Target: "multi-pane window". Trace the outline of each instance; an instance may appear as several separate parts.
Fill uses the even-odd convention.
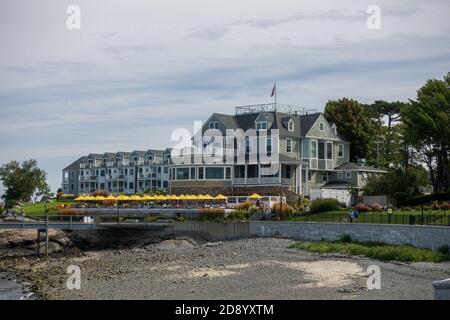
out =
[[[347,179],[351,178],[351,172],[350,171],[346,171],[346,173],[345,174]]]
[[[327,142],[327,159],[329,160],[333,159],[333,144],[331,142]]]
[[[342,179],[343,178],[343,174],[340,170],[337,174],[338,179]]]
[[[188,180],[189,178],[189,168],[176,168],[176,180]]]
[[[225,170],[225,179],[231,179],[231,167],[226,167]]]
[[[191,167],[190,170],[190,178],[191,180],[195,180],[196,178],[196,169],[195,167]]]
[[[267,153],[271,153],[272,151],[272,138],[267,138],[266,141],[266,151]]]
[[[219,122],[210,122],[209,125],[209,129],[214,129],[218,130],[219,128]]]
[[[223,180],[224,178],[224,168],[222,167],[205,167],[205,179],[214,179]]]
[[[320,131],[324,131],[324,124],[325,123],[321,122],[319,124],[319,129]]]
[[[292,140],[290,139],[286,139],[286,153],[291,153],[292,151]]]
[[[251,141],[249,136],[245,136],[245,150],[247,151],[244,151],[248,154],[251,153]]]
[[[344,144],[339,144],[338,147],[338,156],[339,158],[343,158],[344,156]]]
[[[258,131],[263,130],[267,130],[267,121],[259,121],[257,122],[256,123],[256,130]]]
[[[308,171],[308,181],[312,181],[312,172],[310,171]]]
[[[320,141],[318,143],[318,158],[321,159],[325,159],[325,143]]]
[[[311,141],[311,158],[316,159],[317,157],[317,141]]]
[[[294,131],[294,122],[290,121],[288,123],[288,131],[292,131],[290,132]]]
[[[199,167],[198,170],[198,179],[201,180],[199,179],[204,179],[204,167]]]
[[[322,178],[322,182],[327,182],[328,180],[328,175],[325,171],[325,173],[323,173]]]
[[[308,140],[303,140],[302,143],[302,157],[305,158],[309,158],[310,156],[310,148],[309,150],[310,141]]]

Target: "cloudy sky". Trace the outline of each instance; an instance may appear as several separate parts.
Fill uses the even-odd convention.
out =
[[[429,78],[440,78],[450,70],[450,4],[448,0],[356,1],[242,0],[238,1],[194,0],[111,1],[54,0],[50,1],[1,0],[0,8],[0,165],[12,159],[22,160],[35,158],[48,173],[49,181],[54,191],[60,185],[61,169],[70,162],[85,154],[167,147],[171,144],[170,135],[174,128],[192,128],[193,120],[206,120],[212,112],[233,113],[235,105],[271,102],[270,93],[273,83],[277,80],[279,102],[322,109],[327,100],[347,96],[368,103],[376,99],[399,100],[414,98],[416,90]],[[381,8],[381,30],[369,30],[366,25],[368,6],[374,4]],[[74,4],[81,9],[81,30],[68,30],[66,23],[68,6]]]

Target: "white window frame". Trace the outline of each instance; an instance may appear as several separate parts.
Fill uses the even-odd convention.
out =
[[[310,140],[310,158],[313,159],[318,159],[318,140]],[[315,157],[313,157],[313,155],[312,150],[313,150],[312,146],[313,142],[315,145]]]
[[[346,179],[350,179],[352,176],[351,171],[346,171],[345,174]]]
[[[322,182],[324,183],[328,182],[328,174],[329,173],[325,172],[323,173],[322,174]]]
[[[286,139],[286,143],[285,150],[286,153],[292,153],[292,148],[293,150],[292,143],[292,139]],[[288,144],[290,148],[290,151],[288,151]],[[290,144],[287,143],[290,142]]]
[[[320,131],[324,131],[324,122],[319,122],[319,129]]]
[[[256,131],[258,131],[267,130],[268,126],[268,125],[267,121],[256,121],[255,128],[256,126]],[[262,127],[263,123],[265,126],[265,128]]]
[[[313,180],[313,178],[312,180],[313,174],[313,172],[309,170],[308,171],[307,178],[309,183],[310,182]]]
[[[212,130],[219,130],[219,122],[217,121],[212,121],[210,122],[209,123],[209,129]]]
[[[292,121],[288,121],[288,131],[293,132],[295,127],[294,126],[294,122]]]
[[[344,144],[340,143],[339,145],[338,143],[338,158],[344,158],[344,151],[345,149]],[[340,154],[341,152],[340,148],[342,147],[342,154]]]
[[[272,153],[273,146],[273,142],[271,137],[267,138],[266,139],[266,145],[265,147],[266,153],[270,153],[268,152]],[[271,146],[270,150],[271,149],[269,152],[268,147],[268,143],[270,140],[270,148]]]

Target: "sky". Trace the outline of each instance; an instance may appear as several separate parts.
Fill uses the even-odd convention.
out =
[[[322,110],[328,100],[350,97],[365,103],[380,99],[389,101],[413,99],[418,88],[431,78],[441,79],[450,69],[450,0],[351,1],[247,0],[234,1],[200,0],[154,0],[150,1],[122,0],[57,0],[49,1],[1,0],[0,8],[0,165],[12,160],[37,159],[40,167],[48,172],[48,181],[54,191],[61,185],[61,169],[81,156],[93,153],[155,149],[163,149],[176,143],[171,141],[172,130],[179,128],[193,129],[193,120],[206,120],[212,112],[234,113],[234,106],[272,102],[270,95],[274,81],[278,82],[278,102]],[[373,12],[367,13],[369,5],[377,5],[380,10],[380,29],[369,29],[366,22]],[[66,24],[73,14],[66,9],[75,4],[80,10],[80,29],[69,29]]]

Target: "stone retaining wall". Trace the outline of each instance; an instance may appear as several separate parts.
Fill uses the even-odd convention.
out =
[[[310,241],[330,240],[331,241],[338,240],[345,234],[350,236],[352,240],[382,242],[392,244],[407,244],[419,247],[428,248],[435,250],[443,245],[450,245],[450,227],[405,225],[358,224],[317,223],[289,222],[258,222],[250,222],[250,236],[270,237],[276,235],[284,236],[295,239]]]

